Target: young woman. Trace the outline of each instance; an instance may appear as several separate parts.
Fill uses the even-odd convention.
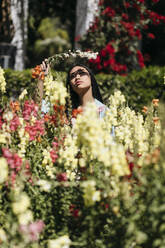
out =
[[[75,64],[69,69],[66,82],[66,86],[68,91],[69,92],[72,106],[72,109],[82,108],[82,111],[88,102],[95,102],[96,105],[98,110],[98,114],[100,118],[104,117],[107,108],[103,103],[99,88],[95,78],[92,72],[87,66],[80,64]],[[49,104],[47,104],[43,99],[42,101],[42,105],[41,110],[45,113],[49,111]],[[49,65],[48,67],[45,62],[42,62],[41,67],[43,71],[47,74],[49,69]],[[43,86],[42,82],[39,82],[39,94],[41,98],[42,99],[43,95]]]

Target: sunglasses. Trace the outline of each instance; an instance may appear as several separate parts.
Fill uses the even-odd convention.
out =
[[[75,79],[78,74],[81,76],[85,76],[85,75],[89,76],[89,73],[81,69],[78,69],[78,70],[71,74],[70,76],[70,80],[74,79],[74,77]]]

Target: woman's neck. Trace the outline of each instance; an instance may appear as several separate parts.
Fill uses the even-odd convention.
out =
[[[88,102],[94,102],[94,98],[92,94],[92,92],[93,91],[89,90],[83,94],[79,95],[80,102],[80,106],[83,107],[85,107]]]

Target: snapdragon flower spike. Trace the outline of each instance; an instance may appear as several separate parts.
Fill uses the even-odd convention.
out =
[[[22,166],[22,158],[21,158],[17,155],[19,154],[13,153],[7,148],[2,148],[2,153],[4,158],[5,157],[9,166],[11,170],[10,180],[12,185],[13,186],[14,186],[16,179],[17,173],[21,170]]]
[[[44,80],[45,76],[43,71],[42,70],[41,66],[39,65],[38,65],[33,69],[32,70],[32,78],[37,79]]]
[[[28,133],[30,137],[30,141],[36,140],[34,139],[41,135],[44,135],[45,134],[44,119],[40,119],[42,120],[36,120],[34,124],[35,125],[29,125],[31,124],[27,123],[25,129],[27,133]]]
[[[37,117],[38,110],[39,108],[37,104],[32,100],[31,101],[27,100],[26,100],[24,104],[23,110],[22,113],[24,120],[28,121],[31,117],[32,116]]]
[[[16,115],[14,115],[14,116],[10,123],[10,127],[11,131],[16,131],[17,129],[20,125],[20,121],[18,116]]]
[[[56,151],[52,149],[50,152],[50,156],[52,160],[53,163],[55,163],[58,157],[57,152]]]

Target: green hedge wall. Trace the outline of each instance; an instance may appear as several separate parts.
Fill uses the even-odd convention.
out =
[[[137,110],[141,108],[145,105],[148,105],[154,98],[158,98],[163,101],[165,101],[165,86],[164,81],[165,67],[150,66],[150,67],[144,69],[139,71],[133,71],[126,76],[116,76],[101,74],[99,74],[96,76],[100,86],[105,102],[107,102],[108,97],[116,90],[114,89],[119,89],[125,96],[128,102],[128,105],[132,107]]]
[[[115,89],[119,89],[125,96],[128,102],[128,105],[135,109],[139,109],[143,107],[141,106],[148,105],[151,101],[151,100],[155,98],[159,98],[160,100],[165,101],[165,86],[164,81],[165,67],[151,66],[139,71],[133,71],[126,76],[118,76],[103,74],[97,74],[96,77],[97,81],[100,86],[101,92],[103,96],[105,103],[109,102],[108,101],[108,97],[113,93]],[[36,85],[36,80],[32,79],[31,74],[31,70],[29,69],[21,72],[8,69],[5,72],[5,76],[7,84],[7,90],[6,94],[8,98],[13,96],[16,97],[20,94],[22,90],[26,88],[30,96],[33,96]],[[64,72],[58,72],[61,78],[65,81],[66,73]],[[56,76],[57,72],[53,72],[54,76]]]

